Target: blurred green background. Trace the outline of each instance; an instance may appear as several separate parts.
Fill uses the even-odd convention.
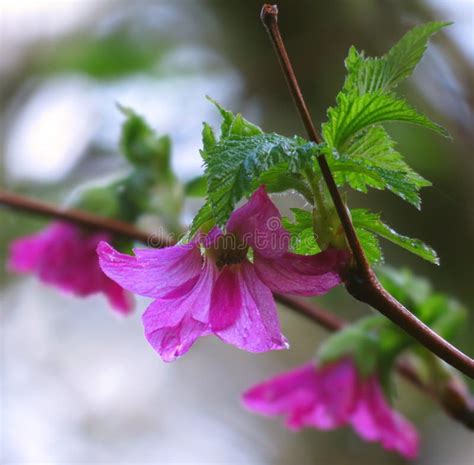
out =
[[[58,203],[68,203],[80,185],[110,179],[127,169],[122,157],[117,156],[121,117],[115,102],[132,107],[161,132],[169,132],[173,141],[173,166],[183,181],[200,173],[200,134],[202,120],[217,125],[218,115],[204,97],[207,93],[234,112],[239,112],[268,131],[305,135],[259,18],[260,2],[251,0],[23,1],[0,2],[0,188]],[[274,421],[255,417],[239,408],[238,394],[255,381],[310,358],[325,333],[282,308],[282,326],[294,349],[289,352],[251,356],[212,340],[200,341],[187,357],[172,365],[164,365],[147,345],[141,334],[140,314],[148,302],[140,300],[135,318],[121,322],[113,318],[100,296],[81,301],[59,294],[32,279],[7,275],[2,266],[0,294],[2,331],[1,412],[2,462],[110,462],[286,464],[346,464],[396,464],[404,461],[374,445],[362,444],[351,431],[289,433]],[[454,138],[448,141],[419,128],[393,124],[389,129],[409,163],[435,185],[422,192],[422,213],[388,193],[351,194],[350,205],[372,207],[401,233],[423,239],[437,250],[442,260],[439,268],[384,243],[387,261],[394,266],[408,265],[418,273],[429,276],[437,289],[454,295],[474,310],[474,205],[473,110],[474,2],[465,0],[335,0],[329,2],[280,0],[280,26],[315,122],[321,123],[344,79],[343,61],[351,43],[371,55],[381,55],[413,25],[430,20],[454,20],[455,24],[435,37],[421,65],[401,90],[411,103],[448,129]],[[468,464],[474,453],[471,436],[412,388],[401,383],[399,400],[403,411],[418,424],[424,438],[419,464]],[[0,259],[4,264],[8,245],[14,237],[37,230],[45,221],[1,209],[0,214]],[[326,305],[348,318],[367,311],[338,291],[325,299]],[[473,317],[456,343],[466,351],[474,354]],[[199,204],[189,201],[182,222],[189,222]],[[290,199],[277,197],[283,208]]]

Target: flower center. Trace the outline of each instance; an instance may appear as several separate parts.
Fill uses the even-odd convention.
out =
[[[242,262],[247,257],[248,247],[247,245],[233,234],[225,234],[218,237],[214,242],[211,247],[207,249],[208,253],[214,260],[219,269],[223,268],[226,265],[234,265]]]

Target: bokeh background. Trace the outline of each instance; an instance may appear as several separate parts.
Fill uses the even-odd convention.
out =
[[[17,236],[38,230],[45,221],[0,209],[0,318],[1,324],[0,463],[54,463],[261,464],[400,464],[403,459],[360,441],[349,429],[327,434],[309,430],[299,434],[288,433],[278,422],[250,415],[239,406],[239,393],[254,382],[309,359],[326,333],[285,309],[280,312],[284,331],[293,346],[291,351],[250,356],[211,338],[199,341],[186,357],[169,366],[160,361],[143,338],[140,317],[148,301],[139,300],[134,318],[119,321],[99,296],[82,300],[59,294],[30,277],[15,277],[4,272],[8,243]],[[201,121],[218,124],[216,110],[203,98],[207,94],[266,129],[289,135],[304,134],[258,16],[262,2],[251,0],[35,0],[1,0],[0,5],[0,187],[56,203],[66,203],[80,185],[115,176],[126,168],[117,146],[122,117],[116,108],[116,101],[135,109],[161,132],[168,132],[173,140],[173,165],[182,180],[190,179],[202,170],[199,156]],[[373,207],[401,232],[424,240],[440,252],[441,267],[432,266],[398,249],[384,247],[389,264],[406,265],[430,277],[437,288],[453,294],[474,310],[474,188],[473,125],[474,85],[474,2],[470,0],[379,0],[285,1],[279,1],[282,31],[315,120],[321,123],[344,79],[343,59],[351,43],[371,54],[382,54],[411,26],[431,19],[452,20],[456,23],[436,37],[415,74],[401,90],[413,104],[451,131],[452,142],[418,128],[392,124],[390,130],[411,165],[435,184],[424,190],[422,213],[389,194],[351,195],[350,204]],[[473,436],[443,415],[424,395],[400,381],[397,406],[419,426],[423,440],[419,464],[469,465],[474,455]],[[352,319],[368,311],[338,291],[319,302]],[[474,354],[473,318],[455,343]],[[189,204],[182,221],[189,221],[196,204]]]

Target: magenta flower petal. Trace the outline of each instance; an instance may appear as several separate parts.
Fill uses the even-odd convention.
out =
[[[165,297],[175,292],[179,295],[193,287],[197,280],[202,267],[202,260],[198,244],[194,243],[160,249],[134,249],[135,256],[126,255],[119,252],[105,242],[101,242],[97,248],[101,268],[106,275],[124,288],[134,293],[145,296],[157,298]]]
[[[126,315],[130,314],[133,310],[133,299],[128,292],[102,273],[104,281],[103,287],[103,291],[107,298],[110,304],[119,314]]]
[[[243,394],[242,401],[249,410],[265,415],[286,415],[286,427],[296,430],[309,426],[322,430],[329,430],[349,424],[352,424],[357,433],[366,441],[379,441],[386,450],[394,450],[407,458],[416,458],[419,440],[415,427],[397,412],[391,409],[385,399],[379,382],[375,375],[367,379],[360,378],[353,360],[347,358],[317,368],[311,363],[295,370],[282,374],[255,386]]]
[[[241,290],[239,282],[240,274],[233,269],[226,267],[220,272],[216,281],[213,293],[212,310],[210,314],[210,324],[212,331],[216,332],[224,330],[234,325],[239,317],[242,307],[242,301]]]
[[[355,407],[358,393],[358,382],[357,371],[355,366],[351,359],[344,359],[335,363],[331,363],[318,369],[317,374],[317,400],[312,411],[305,419],[305,426],[311,426],[323,430],[331,430],[347,423]]]
[[[254,263],[258,276],[272,291],[284,294],[294,294],[307,296],[322,295],[341,283],[340,273],[347,263],[348,255],[345,251],[334,249],[330,249],[312,256],[306,256],[290,253],[286,253],[281,257],[274,259],[262,257],[258,252],[254,254]]]
[[[160,299],[153,302],[144,313],[142,318],[147,339],[152,346],[160,355],[164,361],[170,362],[186,353],[196,340],[201,336],[209,334],[209,312],[212,289],[216,278],[217,270],[213,263],[208,263],[200,275],[198,280],[193,287],[181,296],[168,299]]]
[[[132,301],[127,293],[101,271],[96,253],[97,244],[103,240],[110,240],[110,235],[103,233],[86,233],[74,225],[61,222],[55,222],[37,234],[16,240],[11,245],[9,261],[9,268],[15,271],[36,273],[41,281],[59,288],[64,291],[83,297],[100,292],[104,293],[108,298],[113,309],[122,314],[130,313],[133,309]]]
[[[263,256],[268,257],[277,257],[282,255],[288,250],[290,241],[290,234],[281,226],[281,216],[278,209],[272,202],[266,193],[264,186],[261,186],[258,190],[254,192],[249,201],[244,205],[233,212],[227,224],[227,228],[228,232],[235,234],[248,244],[257,252]]]
[[[281,415],[287,416],[287,426],[294,430],[301,429],[304,425],[304,417],[312,410],[317,398],[317,383],[318,381],[315,364],[309,363],[290,371],[282,374],[266,381],[253,387],[244,393],[242,397],[242,401],[245,407],[252,411],[268,416]]]
[[[151,304],[143,316],[143,320],[145,327],[145,334],[148,341],[155,351],[159,353],[163,361],[168,362],[172,362],[186,353],[198,338],[207,334],[207,325],[194,319],[186,313],[174,326],[163,326],[165,320],[157,316],[153,317],[152,314],[160,315],[158,314],[170,313],[171,301],[157,301]]]
[[[45,250],[46,242],[41,235],[46,236],[45,231],[35,235],[23,237],[15,240],[10,244],[9,252],[9,256],[7,264],[7,268],[12,271],[19,273],[26,273],[34,271],[38,264]]]
[[[363,383],[359,400],[357,407],[352,417],[352,425],[359,435],[366,441],[377,441],[381,443],[386,450],[395,450],[407,458],[412,459],[416,457],[418,453],[419,440],[417,432],[413,425],[409,422],[397,412],[391,409],[383,395],[382,389],[379,382],[375,377],[371,377]]]
[[[210,313],[210,319],[211,329],[219,338],[228,343],[251,352],[261,352],[288,348],[288,344],[281,331],[274,300],[270,290],[263,284],[256,274],[253,267],[249,262],[245,261],[237,266],[224,269],[217,280],[213,290]]]

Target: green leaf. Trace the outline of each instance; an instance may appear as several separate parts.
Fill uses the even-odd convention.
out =
[[[75,207],[104,217],[113,218],[117,218],[120,210],[119,201],[117,194],[113,186],[108,186],[102,187],[94,187],[87,189],[80,194],[78,200],[75,204]]]
[[[170,53],[171,42],[162,37],[156,47],[149,47],[149,40],[131,30],[126,30],[123,24],[118,27],[106,28],[102,29],[100,33],[92,33],[84,30],[84,34],[73,34],[66,36],[52,48],[48,52],[37,64],[39,67],[38,74],[57,74],[72,73],[76,75],[85,74],[107,82],[140,73],[156,73],[156,69],[164,57]]]
[[[346,93],[342,92],[338,94],[336,107],[328,108],[328,122],[323,125],[323,137],[330,148],[344,153],[344,145],[353,137],[370,126],[384,122],[406,122],[423,126],[443,135],[447,134],[443,128],[429,120],[426,116],[419,113],[404,100],[398,99],[392,95],[379,92],[361,94],[353,91]]]
[[[312,222],[312,215],[309,211],[297,208],[291,208],[296,221],[292,222],[287,218],[283,218],[282,222],[284,227],[291,235],[291,247],[294,253],[302,255],[313,255],[320,252],[321,250],[316,241],[314,234]]]
[[[216,137],[212,128],[210,125],[204,122],[203,124],[202,137],[203,148],[200,152],[203,159],[205,160],[207,151],[211,150],[216,144]]]
[[[215,220],[212,208],[209,203],[205,203],[200,209],[193,220],[190,229],[190,235],[191,237],[200,230],[204,232],[208,232],[215,224]]]
[[[395,145],[381,125],[390,122],[406,122],[420,125],[446,136],[446,131],[410,106],[405,100],[397,98],[393,93],[393,89],[405,78],[411,74],[425,51],[430,36],[450,23],[433,22],[416,27],[410,31],[384,56],[375,58],[366,58],[363,52],[358,52],[355,47],[351,47],[345,63],[348,72],[342,91],[337,95],[335,107],[328,110],[328,120],[322,127],[323,138],[327,145],[325,150],[339,185],[346,183],[352,188],[364,192],[370,187],[389,190],[419,208],[420,202],[418,191],[429,183],[411,169],[394,149]]]
[[[150,200],[151,196],[151,191],[156,185],[156,181],[152,173],[147,169],[135,169],[126,177],[114,183],[112,186],[119,203],[120,209],[119,218],[123,221],[134,223],[141,214],[151,210]]]
[[[418,192],[422,187],[431,185],[431,183],[415,172],[405,163],[402,157],[395,149],[395,143],[381,126],[374,126],[354,137],[346,146],[343,153],[335,157],[329,157],[329,162],[338,185],[349,184],[353,189],[366,193],[369,187],[382,190],[387,189],[419,208],[421,202]]]
[[[345,62],[348,73],[344,86],[346,92],[356,90],[360,95],[378,91],[388,92],[411,74],[422,57],[427,47],[429,38],[435,33],[451,23],[433,22],[415,27],[410,31],[384,56],[377,58],[365,58],[363,52],[360,53],[352,46]]]
[[[259,178],[254,180],[252,190],[256,189],[259,185],[264,184],[268,193],[278,193],[292,190],[301,194],[309,203],[313,203],[313,195],[310,188],[302,175],[296,172],[289,172],[288,163],[284,163],[273,166],[269,170],[262,173]]]
[[[362,376],[366,376],[372,373],[376,369],[379,359],[380,353],[379,348],[380,344],[376,328],[381,325],[385,324],[384,318],[378,316],[362,318],[356,323],[348,326],[330,336],[322,345],[319,349],[317,355],[319,362],[324,365],[348,356],[352,357],[355,361],[358,369]]]
[[[235,119],[235,115],[231,112],[227,110],[223,107],[216,101],[209,96],[206,96],[207,99],[216,106],[220,113],[222,118],[221,128],[221,132],[220,137],[223,138],[228,137],[230,132],[230,128],[234,119]]]
[[[211,213],[218,224],[224,225],[237,202],[242,198],[252,193],[260,184],[265,184],[268,192],[282,192],[291,188],[303,194],[309,201],[312,197],[311,192],[301,173],[304,166],[309,165],[316,152],[316,145],[298,137],[289,138],[275,134],[264,134],[260,128],[246,120],[239,114],[235,115],[208,97],[211,102],[215,104],[222,117],[220,140],[217,140],[210,126],[204,122],[203,135],[203,147],[201,154],[204,161],[207,183],[206,218],[210,219]],[[201,215],[193,223],[193,229],[199,228],[202,221]]]
[[[221,139],[233,136],[249,136],[263,134],[263,131],[257,126],[243,118],[240,114],[235,115],[231,112],[227,110],[209,96],[206,98],[215,105],[219,111],[223,119],[221,126]]]
[[[451,22],[430,22],[415,27],[404,35],[402,39],[390,50],[386,56],[387,68],[388,77],[386,87],[393,87],[411,74],[422,57],[427,48],[428,42],[431,36],[443,28],[452,24]]]
[[[409,270],[405,269],[399,270],[384,266],[377,270],[377,275],[384,288],[426,324],[443,337],[447,339],[452,340],[456,333],[462,326],[465,321],[467,314],[466,309],[457,301],[446,295],[433,291],[432,287],[426,279],[416,276]]]
[[[368,260],[372,264],[383,262],[383,255],[381,247],[378,240],[376,236],[370,232],[360,227],[355,226],[357,234]]]
[[[120,147],[130,163],[142,169],[147,169],[157,178],[172,178],[170,163],[171,142],[168,136],[158,136],[143,118],[131,109],[118,104],[118,108],[127,117],[123,124],[120,142]]]
[[[416,276],[409,270],[405,268],[399,270],[385,265],[377,269],[377,275],[384,288],[398,300],[409,307],[422,305],[429,297],[432,293],[432,287],[428,280],[424,278]]]
[[[292,208],[290,209],[294,215],[295,219],[295,224],[299,226],[303,229],[310,228],[312,227],[313,223],[312,217],[312,213],[310,211],[298,208]]]
[[[322,251],[315,239],[314,233],[312,228],[306,228],[301,231],[297,236],[292,236],[292,240],[291,245],[294,253],[301,255],[314,255]]]
[[[466,308],[454,299],[450,299],[443,296],[440,307],[441,310],[431,324],[432,329],[449,341],[453,340],[456,334],[463,326],[466,322],[468,313]]]
[[[380,236],[434,264],[439,264],[439,259],[435,251],[418,239],[414,239],[401,235],[381,221],[380,214],[372,213],[364,209],[353,209],[351,212],[353,222],[355,227]]]
[[[226,222],[236,203],[243,197],[250,194],[257,178],[277,165],[286,164],[289,172],[297,173],[305,166],[314,155],[315,145],[296,137],[291,139],[275,134],[261,134],[247,137],[235,136],[222,139],[208,152],[205,162],[205,172],[208,179],[208,201],[212,206],[217,222],[222,225]]]

